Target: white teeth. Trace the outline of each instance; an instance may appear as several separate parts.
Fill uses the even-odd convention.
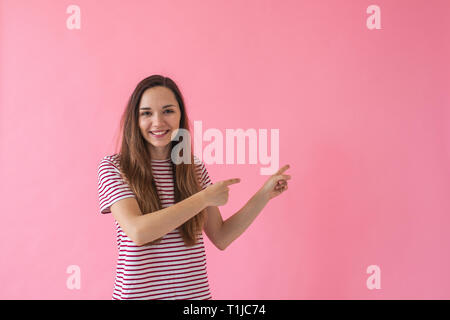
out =
[[[158,135],[164,134],[167,130],[165,131],[157,131],[159,132],[152,131],[153,134]]]

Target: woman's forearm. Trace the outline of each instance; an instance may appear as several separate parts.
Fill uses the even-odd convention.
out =
[[[142,215],[138,217],[136,222],[137,228],[137,242],[141,245],[148,243],[161,237],[175,229],[196,215],[208,206],[207,200],[204,195],[203,190],[171,206],[151,213]]]
[[[225,247],[224,249],[227,247],[247,229],[266,205],[269,201],[269,199],[259,192],[258,192],[250,198],[250,199],[240,210],[223,222],[220,232],[221,240]]]

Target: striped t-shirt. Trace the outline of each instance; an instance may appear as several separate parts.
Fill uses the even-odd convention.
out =
[[[209,286],[206,265],[206,258],[202,232],[198,234],[198,243],[190,247],[186,246],[178,229],[172,231],[165,235],[159,244],[138,246],[124,233],[116,220],[117,242],[119,253],[117,263],[115,281],[112,299],[137,299],[142,300],[159,299],[170,300],[187,299],[191,300],[212,299]],[[111,213],[110,206],[117,201],[130,197],[136,197],[127,183],[120,174],[118,154],[103,157],[98,167],[98,188],[101,214]],[[171,159],[163,160],[157,160],[152,159],[151,164],[157,190],[163,209],[174,204],[174,185],[172,175]],[[212,183],[204,163],[194,156],[197,172],[202,190]]]

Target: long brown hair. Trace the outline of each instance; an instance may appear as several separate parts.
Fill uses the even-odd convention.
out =
[[[121,173],[128,183],[135,194],[140,208],[144,215],[162,209],[152,172],[151,163],[151,156],[147,146],[147,142],[142,135],[139,126],[139,106],[141,98],[145,90],[157,86],[163,86],[171,90],[174,94],[181,110],[181,117],[179,127],[189,131],[189,122],[186,111],[183,96],[174,81],[167,77],[159,75],[153,75],[142,80],[137,86],[130,97],[120,123],[120,130],[122,134],[121,148],[118,155]],[[199,178],[197,174],[191,147],[191,163],[174,164],[171,160],[173,172],[175,197],[175,202],[181,201],[200,191],[201,189]],[[178,228],[186,245],[191,246],[197,244],[197,236],[202,230],[206,214],[206,208]],[[156,244],[161,241],[162,237],[146,244]],[[178,141],[173,140],[170,144],[172,149]]]

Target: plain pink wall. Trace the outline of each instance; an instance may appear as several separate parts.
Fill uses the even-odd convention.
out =
[[[280,165],[291,164],[289,191],[270,202],[246,232],[221,253],[205,237],[209,278],[214,299],[450,299],[450,196],[450,76],[450,42],[449,1],[436,1],[312,1],[239,0],[215,1],[56,1],[4,0],[0,2],[0,162],[2,181],[0,299],[111,299],[117,253],[113,216],[100,214],[97,193],[97,167],[101,158],[114,152],[120,117],[131,92],[140,80],[154,73],[173,77],[184,94],[191,121],[202,120],[204,128],[280,129]],[[260,165],[207,165],[212,181],[240,177],[243,182],[232,187],[229,204],[220,208],[224,220],[238,211],[268,177],[259,175]],[[81,30],[68,30],[66,8],[73,3],[81,8]],[[366,8],[374,4],[381,8],[381,30],[368,30]],[[68,265],[81,267],[81,289],[69,290],[66,286]],[[377,264],[381,270],[381,289],[368,290],[366,268]]]

